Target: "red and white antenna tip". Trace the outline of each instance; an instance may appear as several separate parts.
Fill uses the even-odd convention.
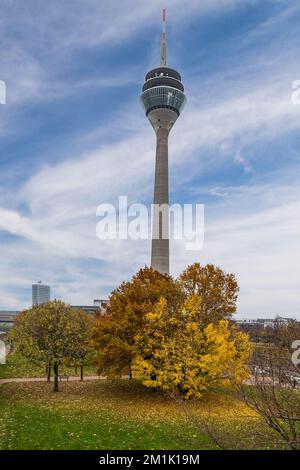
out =
[[[167,62],[166,41],[166,9],[163,9],[163,27],[162,36],[161,55],[161,60],[160,65],[162,66],[166,66]]]
[[[166,9],[163,9],[163,27],[162,40],[164,44],[166,41]]]

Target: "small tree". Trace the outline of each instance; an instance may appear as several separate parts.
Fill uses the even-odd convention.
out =
[[[230,319],[232,315],[236,310],[236,303],[239,289],[237,281],[234,275],[225,273],[223,270],[211,264],[202,267],[198,262],[188,266],[186,270],[179,276],[179,281],[186,295],[198,295],[201,299],[198,315],[201,322],[207,325],[225,319]]]
[[[58,391],[59,366],[66,360],[74,360],[78,359],[78,354],[82,349],[86,347],[88,339],[90,319],[84,312],[74,309],[60,301],[56,300],[32,308],[32,309],[22,312],[16,319],[15,323],[11,331],[10,336],[15,346],[16,351],[21,353],[24,357],[38,364],[52,365],[54,373],[54,391]]]
[[[149,387],[160,388],[175,395],[180,395],[186,398],[201,397],[206,390],[213,385],[231,383],[241,383],[249,374],[247,363],[251,352],[251,347],[246,334],[240,332],[226,320],[204,326],[199,321],[198,316],[201,300],[198,296],[192,296],[187,298],[183,306],[177,310],[169,307],[165,299],[161,299],[154,311],[146,315],[143,329],[135,337],[138,353],[134,362],[135,369],[144,376],[144,384]]]

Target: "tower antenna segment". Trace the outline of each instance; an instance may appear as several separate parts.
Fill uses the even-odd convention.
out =
[[[162,36],[161,53],[161,57],[160,66],[162,66],[162,67],[167,65],[167,60],[166,41],[166,9],[163,9],[163,29]]]

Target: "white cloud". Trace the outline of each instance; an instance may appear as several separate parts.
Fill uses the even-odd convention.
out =
[[[239,313],[245,315],[255,314],[270,315],[278,313],[291,315],[300,314],[300,303],[297,287],[300,281],[299,260],[298,254],[299,250],[300,226],[298,214],[300,210],[300,193],[296,177],[289,181],[290,187],[286,187],[278,174],[270,184],[258,184],[252,187],[242,187],[233,191],[229,187],[225,197],[206,208],[206,225],[204,250],[197,254],[202,263],[212,262],[237,275],[241,290],[239,298]],[[176,254],[173,258],[175,272],[180,272],[188,262],[192,262],[197,255],[193,253],[187,254],[181,245],[177,242]]]

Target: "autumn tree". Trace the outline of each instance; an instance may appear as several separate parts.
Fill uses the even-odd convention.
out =
[[[18,316],[10,333],[10,337],[13,342],[16,351],[21,353],[23,357],[28,359],[39,365],[43,364],[52,366],[54,373],[54,391],[58,391],[58,385],[59,369],[60,365],[66,361],[82,359],[83,350],[87,351],[88,342],[90,331],[90,317],[82,311],[74,309],[60,301],[56,300],[40,305],[36,306],[29,310],[23,312]]]
[[[195,294],[187,298],[182,306],[176,309],[169,306],[167,301],[162,298],[155,308],[146,315],[143,327],[135,336],[135,340],[138,352],[134,362],[134,367],[144,378],[143,382],[146,386],[160,389],[189,398],[194,397],[201,397],[208,388],[213,385],[231,383],[241,383],[249,374],[247,362],[251,353],[251,347],[247,335],[239,331],[225,319],[204,326],[199,320],[199,309],[201,309],[201,298]]]
[[[211,264],[202,267],[199,262],[192,265],[188,266],[184,272],[179,276],[179,281],[186,295],[196,295],[201,298],[198,315],[199,321],[206,325],[217,322],[224,319],[230,319],[232,315],[236,310],[236,303],[239,289],[237,281],[233,274],[228,274],[218,267]]]
[[[170,309],[175,308],[182,302],[183,294],[179,284],[168,275],[159,273],[150,268],[143,268],[132,279],[131,281],[122,283],[117,289],[113,291],[109,299],[106,311],[106,315],[98,318],[93,329],[92,338],[92,346],[98,354],[98,362],[99,372],[104,372],[111,377],[119,376],[124,373],[131,374],[131,370],[132,362],[136,354],[135,335],[141,330],[145,316],[152,311],[162,296],[167,299]]]

